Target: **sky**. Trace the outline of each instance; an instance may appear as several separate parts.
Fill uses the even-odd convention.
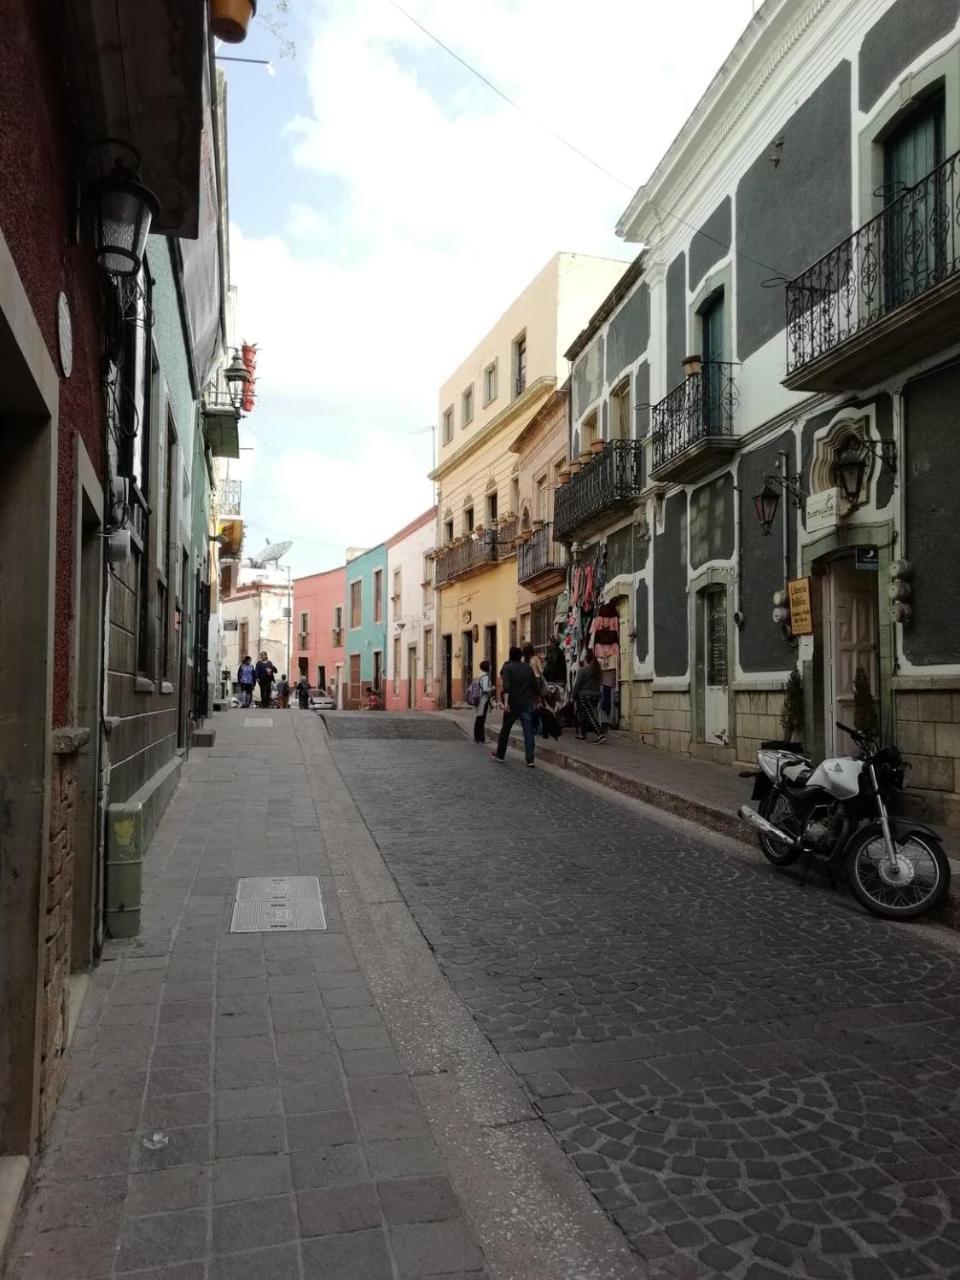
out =
[[[238,292],[238,338],[258,343],[258,404],[241,429],[245,554],[255,554],[266,541],[293,540],[289,561],[296,576],[342,564],[346,546],[375,546],[432,504],[431,468],[438,387],[550,257],[560,250],[631,259],[637,248],[615,238],[615,222],[653,169],[751,18],[756,0],[479,0],[401,0],[408,13],[521,106],[512,108],[420,30],[391,0],[289,0],[283,35],[270,30],[272,19],[284,20],[279,0],[262,0],[245,44],[217,49],[221,55],[271,59],[273,75],[260,65],[220,62],[227,73],[231,275]],[[559,143],[547,128],[587,154],[605,173]],[[295,57],[283,56],[285,39],[296,45]]]

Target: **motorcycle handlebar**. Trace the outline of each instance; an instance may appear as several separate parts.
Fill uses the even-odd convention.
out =
[[[836,727],[850,736],[855,739],[862,739],[863,735],[857,730],[837,721],[835,723]]]

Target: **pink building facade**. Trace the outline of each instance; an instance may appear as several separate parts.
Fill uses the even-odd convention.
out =
[[[294,658],[292,679],[297,680],[305,673],[312,689],[326,688],[336,700],[338,708],[343,706],[349,674],[345,669],[345,638],[348,625],[346,593],[346,566],[340,566],[329,571],[295,579],[293,585],[293,648]]]

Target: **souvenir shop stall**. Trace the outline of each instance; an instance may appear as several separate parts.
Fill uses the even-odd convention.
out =
[[[565,615],[560,628],[560,646],[566,662],[567,690],[571,689],[587,649],[592,648],[603,672],[600,708],[601,724],[618,729],[620,722],[619,690],[620,686],[620,617],[616,603],[604,599],[606,576],[606,543],[601,541],[571,563]]]

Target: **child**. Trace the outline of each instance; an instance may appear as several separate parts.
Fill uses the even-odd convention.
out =
[[[281,708],[288,709],[290,701],[290,686],[286,674],[282,674],[278,683],[277,689],[280,701]]]
[[[480,689],[480,699],[477,705],[474,726],[474,743],[482,744],[485,740],[485,721],[493,696],[493,685],[490,673],[490,663],[487,659],[479,663],[480,675],[479,679]]]

